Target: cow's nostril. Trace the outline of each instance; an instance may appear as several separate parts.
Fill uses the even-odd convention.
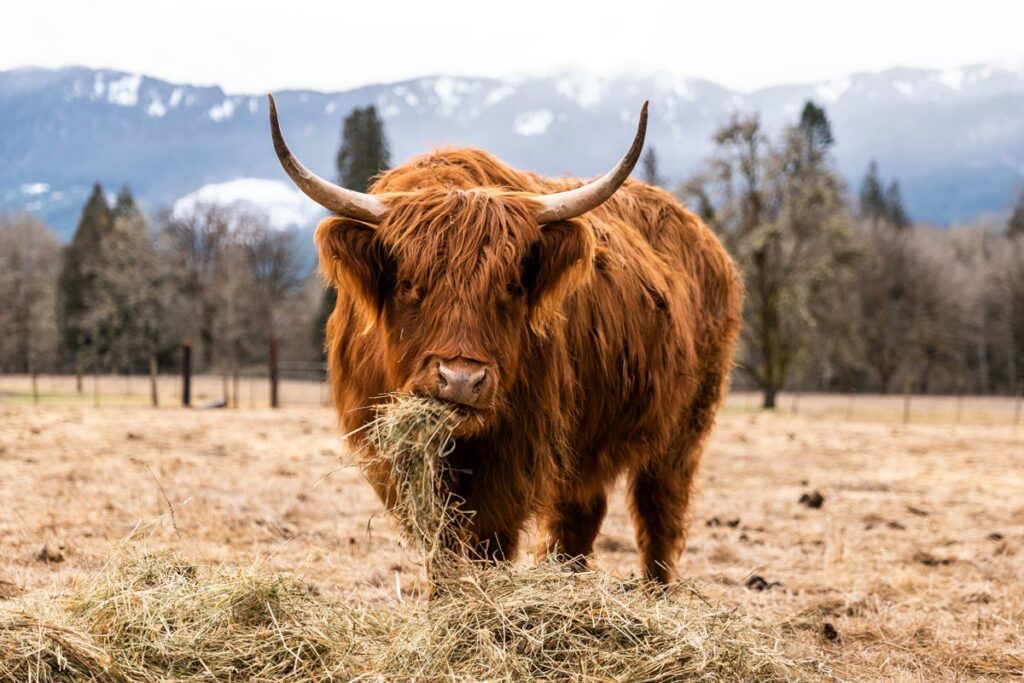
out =
[[[487,373],[486,369],[482,369],[478,374],[479,376],[477,380],[473,383],[472,388],[475,393],[479,393],[482,389],[484,385],[487,378]]]

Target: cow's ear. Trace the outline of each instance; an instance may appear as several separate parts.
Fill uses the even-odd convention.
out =
[[[524,264],[524,282],[530,309],[530,323],[535,332],[543,334],[552,318],[559,315],[564,298],[586,281],[590,275],[595,251],[594,238],[584,222],[576,220],[566,220],[542,226],[539,239],[534,244]]]
[[[318,250],[320,270],[331,285],[350,295],[364,318],[368,329],[373,326],[380,316],[393,269],[391,259],[373,227],[361,222],[346,218],[331,216],[320,222],[315,234],[315,242]]]

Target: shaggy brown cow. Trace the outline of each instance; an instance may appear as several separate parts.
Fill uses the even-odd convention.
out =
[[[460,474],[455,491],[473,512],[471,533],[479,556],[496,560],[514,556],[523,527],[535,515],[547,536],[547,547],[585,563],[606,511],[606,493],[621,473],[628,474],[630,502],[646,577],[669,581],[685,541],[686,513],[703,444],[721,399],[739,323],[741,288],[734,264],[708,228],[664,191],[627,178],[639,156],[646,127],[646,103],[632,148],[614,170],[589,184],[516,171],[479,149],[447,150],[421,156],[380,176],[368,194],[348,191],[311,174],[291,155],[280,133],[274,102],[270,97],[271,132],[281,164],[303,192],[339,216],[323,219],[315,233],[322,272],[339,293],[326,335],[333,396],[343,428],[351,432],[371,420],[378,397],[395,392],[422,393],[457,403],[464,415],[451,461]],[[386,505],[389,500],[388,474],[377,466],[367,476]]]

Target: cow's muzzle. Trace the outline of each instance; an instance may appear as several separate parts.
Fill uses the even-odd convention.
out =
[[[462,357],[451,359],[439,359],[434,366],[433,388],[431,392],[434,397],[474,409],[485,409],[491,406],[495,387],[494,372],[486,364]]]

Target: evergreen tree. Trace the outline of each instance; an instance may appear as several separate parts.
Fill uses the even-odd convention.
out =
[[[798,128],[805,137],[809,153],[823,158],[834,143],[834,139],[829,121],[824,109],[815,105],[812,101],[807,101],[802,111]]]
[[[647,183],[656,186],[663,186],[664,180],[659,173],[658,162],[656,152],[654,146],[649,146],[641,161],[642,168],[641,173],[642,180]]]
[[[910,221],[905,211],[898,182],[897,180],[892,180],[889,185],[885,199],[885,212],[887,220],[897,231],[902,230],[910,225]]]
[[[146,218],[137,206],[129,188],[125,186],[119,192],[112,213],[113,223],[110,241],[105,247],[110,268],[105,286],[115,294],[116,326],[113,336],[118,368],[126,371],[143,369],[151,356],[157,354],[163,325],[162,274],[158,268]]]
[[[72,241],[65,250],[58,286],[58,320],[62,345],[67,359],[74,360],[79,369],[85,361],[96,362],[105,351],[104,332],[104,319],[110,313],[101,309],[101,276],[105,268],[103,246],[112,231],[113,221],[112,213],[104,197],[101,185],[97,182],[84,207]]]
[[[871,161],[861,186],[860,195],[860,218],[869,221],[874,227],[884,223],[898,232],[910,226],[911,221],[905,210],[898,181],[893,179],[886,188],[878,171],[878,166],[875,161]]]
[[[1008,237],[1015,237],[1024,235],[1024,188],[1019,193],[1015,206],[1008,221],[1006,229],[1006,233]]]
[[[869,165],[861,185],[860,194],[860,214],[863,219],[868,220],[876,225],[887,217],[887,206],[885,194],[879,174],[877,162],[872,160]]]
[[[143,369],[155,347],[161,324],[161,309],[158,302],[156,261],[145,218],[127,187],[121,190],[113,208],[108,205],[100,185],[96,184],[86,204],[71,244],[66,248],[58,285],[58,317],[65,359],[73,362],[78,369],[134,371]]]
[[[378,115],[375,107],[371,105],[365,108],[356,108],[345,118],[342,128],[342,140],[336,158],[336,164],[339,184],[349,189],[362,192],[367,191],[374,177],[390,166],[390,152],[382,122]],[[336,303],[336,292],[333,287],[328,287],[324,294],[319,311],[314,320],[314,337],[318,342],[318,346],[322,347],[326,322]]]
[[[375,107],[371,105],[365,108],[356,108],[345,118],[342,129],[342,140],[336,159],[339,184],[349,189],[362,192],[367,191],[373,177],[390,166],[390,154],[383,128],[383,124],[377,114]]]

